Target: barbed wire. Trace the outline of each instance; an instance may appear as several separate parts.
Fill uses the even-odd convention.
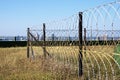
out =
[[[38,56],[39,56],[41,60],[42,54],[48,53],[48,57],[44,60],[43,64],[47,64],[45,62],[50,65],[46,68],[44,70],[49,72],[54,75],[57,74],[61,76],[60,78],[54,78],[57,79],[61,80],[72,79],[78,79],[78,64],[79,66],[78,58],[79,52],[82,51],[83,57],[83,67],[84,65],[83,72],[83,79],[88,80],[98,79],[99,80],[118,80],[120,75],[120,25],[119,27],[120,23],[119,24],[120,18],[120,1],[116,1],[111,3],[110,3],[98,6],[98,7],[93,8],[86,10],[82,12],[82,20],[79,19],[79,14],[72,15],[72,16],[65,19],[53,21],[51,22],[45,23],[44,27],[43,24],[37,28],[30,28],[30,42],[31,42],[30,46],[32,46],[30,52],[31,50],[31,55],[36,59],[38,59]],[[79,21],[82,22],[83,43],[82,47],[84,48],[81,51],[79,48],[79,27]],[[57,68],[54,66],[57,66],[58,70],[54,70]],[[36,45],[41,47],[35,47]],[[49,63],[46,61],[50,61]],[[36,55],[38,55],[37,56],[33,56]]]

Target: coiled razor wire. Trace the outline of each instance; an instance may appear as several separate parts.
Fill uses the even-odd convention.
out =
[[[83,19],[82,23],[83,31],[82,29],[83,37],[83,48],[82,52],[83,56],[83,74],[82,79],[85,80],[119,80],[120,78],[120,21],[120,1],[115,1],[117,2],[114,2],[98,6],[98,7],[93,8],[83,11],[83,15],[82,13]],[[79,47],[78,28],[79,18],[78,14],[75,14],[68,18],[60,20],[53,21],[51,22],[45,23],[45,35],[44,37],[43,34],[43,23],[42,25],[34,26],[30,28],[30,46],[31,46],[30,50],[31,54],[30,55],[32,59],[43,59],[44,50],[43,50],[45,46],[45,51],[49,54],[44,60],[43,65],[45,65],[44,68],[45,71],[52,74],[53,75],[53,79],[66,80],[74,80],[78,79],[78,61]],[[44,38],[45,36],[45,45],[43,44],[44,42]]]

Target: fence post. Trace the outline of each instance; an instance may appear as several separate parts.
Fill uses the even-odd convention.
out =
[[[29,56],[29,52],[30,48],[29,49],[30,43],[30,35],[29,34],[30,30],[31,29],[27,28],[27,58],[29,58],[30,54]]]
[[[84,52],[86,56],[86,44],[87,46],[86,39],[86,28],[84,28]]]
[[[45,23],[43,23],[43,49],[44,57],[46,57],[46,30]]]
[[[82,77],[83,73],[83,69],[82,58],[83,58],[82,51],[82,14],[84,13],[80,12],[79,13],[79,27],[78,25],[79,29],[79,53],[78,58],[79,64],[78,68],[79,66],[78,75],[80,77]]]

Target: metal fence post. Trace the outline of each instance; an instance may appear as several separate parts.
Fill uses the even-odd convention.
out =
[[[27,58],[29,58],[30,54],[29,56],[30,51],[29,53],[30,47],[29,49],[30,43],[30,37],[29,32],[30,34],[30,30],[31,29],[27,28]]]
[[[43,23],[43,49],[44,57],[46,57],[46,30],[45,23]]]
[[[80,12],[79,13],[79,27],[78,25],[79,29],[78,27],[79,31],[79,53],[78,58],[79,64],[78,68],[79,66],[78,72],[78,76],[81,77],[82,77],[83,73],[83,68],[82,57],[83,59],[82,50],[82,14],[84,13]]]

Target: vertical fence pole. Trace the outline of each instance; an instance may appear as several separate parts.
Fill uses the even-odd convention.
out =
[[[86,28],[84,28],[84,52],[86,55]]]
[[[27,58],[29,58],[29,53],[30,47],[29,49],[30,43],[30,34],[29,36],[30,29],[28,27],[27,32]]]
[[[46,30],[45,23],[43,23],[43,49],[44,57],[46,57]]]
[[[80,12],[79,15],[79,27],[78,25],[79,29],[79,53],[78,58],[79,64],[78,68],[79,66],[79,71],[78,69],[79,72],[78,73],[79,77],[82,77],[83,73],[83,69],[82,58],[83,57],[82,52],[82,14],[84,13]]]

